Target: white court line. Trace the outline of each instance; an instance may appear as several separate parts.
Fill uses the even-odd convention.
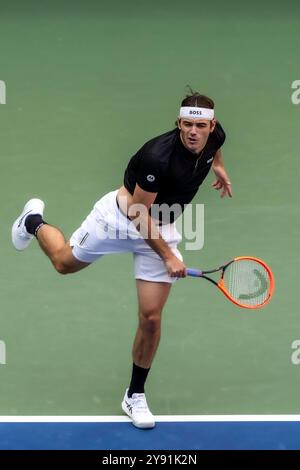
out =
[[[279,415],[163,415],[155,416],[156,422],[292,422],[300,422],[300,415],[286,415],[283,414]],[[17,416],[0,416],[0,423],[104,423],[131,422],[130,418],[123,416],[65,416],[61,415],[57,416]]]

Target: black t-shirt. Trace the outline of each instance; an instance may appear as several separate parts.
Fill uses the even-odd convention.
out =
[[[214,130],[210,135],[207,142],[202,152],[198,155],[192,154],[183,144],[180,137],[180,130],[177,128],[164,134],[154,138],[143,145],[131,159],[125,171],[124,178],[124,185],[129,192],[133,195],[136,183],[144,190],[150,192],[158,192],[154,204],[155,206],[165,204],[169,206],[176,204],[180,207],[182,213],[185,205],[191,202],[208,173],[211,167],[215,155],[217,151],[223,144],[225,140],[225,133],[218,121]],[[161,216],[157,217],[154,212],[152,207],[151,216],[165,220]],[[179,216],[179,213],[175,213],[171,218],[171,222]]]

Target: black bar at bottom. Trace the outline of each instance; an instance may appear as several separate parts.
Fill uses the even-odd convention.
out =
[[[285,462],[296,463],[300,462],[300,451],[214,451],[192,450],[174,450],[170,451],[164,450],[125,450],[67,451],[0,451],[0,463],[8,462],[37,464],[48,463],[53,464],[57,463],[88,464],[92,464],[97,468],[102,465],[106,466],[111,465],[125,465],[132,468],[147,464],[154,465],[179,465],[183,464],[194,465],[205,463],[222,463],[231,462],[252,463],[272,463]]]

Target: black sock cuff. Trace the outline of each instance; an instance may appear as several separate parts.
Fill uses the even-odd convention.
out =
[[[139,366],[134,363],[133,364],[133,369],[136,369],[134,370],[144,373],[147,372],[145,371],[149,372],[150,368],[143,368]]]
[[[47,225],[47,222],[43,221],[36,227],[34,234],[34,235],[37,239],[37,234],[39,230],[43,225]]]
[[[39,214],[33,214],[35,215],[30,215],[26,217],[25,221],[25,225],[27,232],[35,236],[36,236],[38,231],[41,227],[43,225],[47,223],[43,220],[41,215]]]
[[[131,397],[133,393],[144,393],[144,385],[146,381],[150,368],[143,368],[133,363],[132,376],[131,381],[128,392],[128,397]]]

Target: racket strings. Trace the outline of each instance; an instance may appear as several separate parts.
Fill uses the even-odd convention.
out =
[[[269,274],[263,265],[253,260],[248,260],[236,260],[227,267],[224,274],[224,286],[230,296],[238,302],[247,306],[254,306],[259,305],[265,302],[269,295],[270,289],[270,285]]]

